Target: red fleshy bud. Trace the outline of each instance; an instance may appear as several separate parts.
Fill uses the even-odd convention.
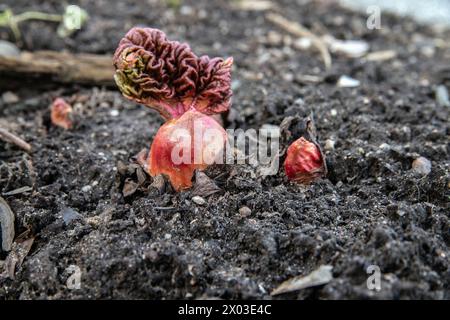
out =
[[[191,187],[193,174],[196,169],[203,170],[208,166],[223,159],[224,149],[227,137],[226,131],[222,128],[218,122],[211,117],[195,110],[191,109],[178,118],[167,121],[158,131],[153,141],[147,162],[147,170],[151,176],[155,177],[160,174],[167,175],[176,192]]]
[[[307,140],[303,137],[301,137],[290,145],[287,151],[287,155],[284,164],[286,176],[291,180],[304,184],[308,184],[327,173],[326,169],[320,148],[314,143]]]
[[[52,104],[51,107],[51,120],[52,124],[63,128],[67,130],[68,129],[72,128],[73,125],[71,117],[73,110],[71,106],[64,99],[60,98],[56,98]]]

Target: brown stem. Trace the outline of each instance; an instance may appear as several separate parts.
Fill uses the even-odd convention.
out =
[[[31,152],[31,145],[22,139],[8,131],[4,129],[0,128],[0,139],[6,142],[12,143],[13,144],[21,148],[27,152]]]

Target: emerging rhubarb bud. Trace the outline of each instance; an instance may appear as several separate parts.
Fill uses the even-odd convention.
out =
[[[160,174],[164,174],[168,176],[174,189],[178,191],[192,187],[192,179],[195,169],[203,170],[209,165],[223,160],[224,149],[227,137],[226,131],[220,125],[216,120],[199,112],[194,109],[191,109],[178,118],[170,120],[163,125],[158,131],[153,141],[147,162],[147,169],[152,176],[156,176]]]
[[[316,132],[312,117],[308,117],[305,121],[306,126],[304,135],[295,141],[289,146],[284,164],[286,176],[291,180],[303,184],[308,184],[321,177],[327,174],[327,168],[323,154],[316,140]]]
[[[67,130],[73,127],[72,119],[72,114],[73,110],[71,106],[64,99],[60,98],[56,98],[51,106],[51,120],[52,124],[63,128]]]
[[[115,80],[119,88],[125,97],[158,111],[166,120],[179,117],[192,107],[201,112],[209,115],[228,111],[231,100],[231,68],[233,61],[232,57],[227,59],[217,58],[211,59],[207,56],[197,57],[186,44],[168,40],[162,31],[150,28],[132,28],[120,42],[114,56],[114,64],[116,69]]]
[[[233,59],[211,58],[206,56],[198,57],[193,53],[188,45],[168,40],[162,31],[149,28],[132,28],[120,42],[114,56],[114,65],[116,69],[115,80],[119,88],[125,97],[158,111],[167,122],[160,128],[155,137],[146,164],[147,171],[153,176],[164,174],[168,176],[176,191],[192,187],[191,179],[196,169],[202,170],[222,156],[227,137],[225,131],[211,115],[227,111],[231,102],[231,70]]]

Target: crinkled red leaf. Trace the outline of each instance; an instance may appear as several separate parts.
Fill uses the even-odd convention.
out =
[[[114,56],[114,64],[116,68],[116,82],[124,95],[130,99],[146,105],[159,111],[164,118],[168,119],[178,117],[192,107],[206,114],[213,114],[225,111],[229,108],[231,95],[231,72],[232,58],[225,60],[218,58],[211,59],[205,56],[199,58],[193,53],[188,45],[174,41],[168,40],[162,31],[150,28],[132,28],[120,42]]]

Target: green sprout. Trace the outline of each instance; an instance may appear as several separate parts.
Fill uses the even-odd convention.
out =
[[[88,19],[88,15],[86,11],[79,7],[74,5],[68,5],[63,15],[57,14],[52,14],[35,11],[30,11],[15,15],[11,9],[6,9],[2,12],[0,12],[0,27],[9,27],[17,41],[21,39],[21,33],[19,27],[19,23],[29,20],[36,20],[54,22],[59,22],[58,33],[59,37],[65,37],[69,36],[74,32],[82,27]]]

